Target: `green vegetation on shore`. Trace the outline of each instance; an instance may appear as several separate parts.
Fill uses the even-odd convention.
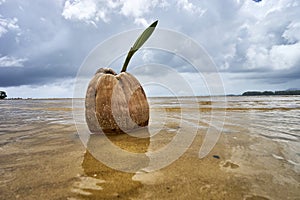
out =
[[[300,90],[286,90],[282,91],[274,91],[276,92],[270,91],[262,91],[264,92],[258,91],[248,91],[243,93],[242,96],[253,96],[270,95],[300,95]]]

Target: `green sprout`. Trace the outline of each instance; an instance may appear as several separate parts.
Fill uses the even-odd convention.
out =
[[[122,68],[121,72],[126,72],[127,67],[130,60],[133,55],[146,41],[151,35],[153,32],[155,28],[158,23],[158,20],[154,22],[138,37],[138,38],[132,47],[131,47],[129,52],[128,53]]]

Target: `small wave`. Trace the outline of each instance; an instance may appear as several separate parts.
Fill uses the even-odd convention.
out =
[[[281,136],[273,136],[262,134],[258,134],[260,135],[266,138],[267,138],[271,139],[275,141],[277,140],[290,141],[296,142],[298,141],[297,138],[293,137]]]
[[[285,159],[281,156],[275,155],[277,154],[272,154],[272,156],[276,159],[280,160],[284,160]]]
[[[294,162],[296,161],[288,160],[287,160],[289,163],[295,165],[300,166],[300,163]]]

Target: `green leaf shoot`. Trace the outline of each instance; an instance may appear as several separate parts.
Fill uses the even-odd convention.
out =
[[[126,72],[127,67],[130,60],[134,53],[146,42],[153,32],[155,28],[158,23],[158,19],[157,21],[153,22],[138,38],[135,42],[133,46],[131,47],[129,52],[128,53],[122,68],[121,72]]]

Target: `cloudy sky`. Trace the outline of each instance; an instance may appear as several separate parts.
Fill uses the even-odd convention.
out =
[[[72,97],[76,75],[84,60],[95,47],[113,36],[125,31],[144,28],[154,21],[159,20],[158,28],[172,30],[190,37],[204,49],[213,61],[223,82],[224,89],[226,94],[239,94],[247,90],[281,90],[300,87],[300,0],[294,0],[193,0],[180,0],[176,1],[160,0],[117,0],[113,1],[99,0],[50,0],[46,1],[30,0],[0,0],[0,90],[6,91],[9,97]],[[168,66],[187,80],[197,95],[206,95],[207,91],[203,87],[203,82],[185,63],[170,52],[163,52],[147,50],[142,50],[134,56],[128,70],[134,65],[143,65],[149,63],[155,63]],[[158,85],[151,87],[146,85],[145,89],[148,95],[163,95],[166,88],[162,90]],[[166,72],[164,79],[172,80],[176,78]],[[121,68],[120,64],[115,64],[112,68],[118,72]],[[156,74],[147,73],[155,81]]]

